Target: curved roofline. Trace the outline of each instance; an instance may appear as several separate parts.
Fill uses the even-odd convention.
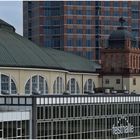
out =
[[[29,69],[27,68],[31,69],[35,69],[33,68],[38,69],[51,70],[55,70],[60,71],[58,70],[63,71],[69,72],[82,73],[99,73],[95,71],[78,70],[74,70],[66,69],[62,69],[58,67],[45,67],[31,66],[18,66],[14,65],[16,66],[11,65],[13,66],[8,65],[10,66],[4,65],[0,65],[0,67],[9,68],[13,67],[14,68],[18,68]]]
[[[131,32],[129,32],[128,30],[124,30],[123,28],[122,30],[119,29],[119,30],[114,30],[114,31],[112,31],[112,33],[109,35],[108,40],[123,40],[128,37],[132,40],[136,41],[136,38],[135,38],[136,37],[131,34]],[[117,36],[117,35],[120,35],[120,36]],[[112,36],[114,36],[112,37]],[[119,37],[117,38],[117,37]],[[118,39],[119,38],[119,39]]]
[[[1,19],[0,20],[0,28],[7,27],[8,27],[12,28],[15,33],[16,28],[15,30],[15,27],[9,24]],[[3,25],[3,26],[2,27],[2,25]]]
[[[63,51],[45,47],[40,47],[29,40],[16,33],[12,31],[13,27],[7,23],[1,20],[0,19],[0,24],[8,27],[5,27],[1,28],[0,33],[0,66],[9,67],[14,67],[25,68],[23,67],[30,68],[39,68],[48,69],[65,70],[71,72],[94,73],[100,66],[95,62],[91,62],[87,59],[83,57],[70,53]]]

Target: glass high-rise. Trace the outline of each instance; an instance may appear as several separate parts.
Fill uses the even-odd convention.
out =
[[[139,15],[140,11],[139,10],[140,2],[136,1],[24,1],[23,4],[23,14],[24,36],[43,47],[50,47],[66,51],[75,53],[79,55],[84,56],[91,60],[100,60],[100,50],[102,47],[102,43],[106,43],[106,40],[111,32],[118,27],[119,23],[118,21],[121,16],[126,20],[125,25],[128,29],[130,31],[139,39],[139,35],[140,31],[139,26]]]

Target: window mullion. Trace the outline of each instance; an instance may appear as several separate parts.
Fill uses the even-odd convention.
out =
[[[74,82],[75,86],[74,84],[75,88],[75,91],[74,91],[76,95],[77,90],[76,79]]]
[[[86,85],[87,87],[86,86],[87,92],[89,90],[88,87],[88,82],[89,84],[88,79],[86,83],[87,83]]]
[[[54,81],[56,81],[55,84],[56,82],[55,87],[55,95],[57,92],[57,79]]]
[[[43,84],[44,86],[43,87],[44,89],[43,92],[45,96],[46,90],[45,78],[43,78]]]
[[[30,77],[30,94],[32,94],[32,77]]]
[[[1,71],[0,73],[0,94],[1,92]]]
[[[61,87],[60,80],[60,76],[58,79],[59,84],[58,91],[59,89],[59,93],[61,93],[61,89],[60,85]]]
[[[37,75],[37,90],[39,90],[39,75]]]
[[[69,84],[70,94],[71,92],[71,84],[72,82],[70,78]]]
[[[9,92],[11,95],[11,75],[9,75],[9,84],[8,82],[9,86]]]

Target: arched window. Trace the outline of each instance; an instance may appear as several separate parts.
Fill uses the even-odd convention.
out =
[[[48,92],[48,87],[47,82],[44,78],[44,77],[37,75],[35,76],[34,76],[28,80],[25,86],[25,94],[47,94]]]
[[[61,77],[57,77],[57,78],[54,82],[53,89],[53,93],[56,94],[57,93],[58,94],[63,93],[64,89],[63,79]]]
[[[84,87],[84,92],[89,91],[93,91],[95,87],[95,85],[92,79],[88,79],[85,84]]]
[[[17,94],[17,90],[15,82],[14,83],[13,79],[10,78],[12,77],[2,74],[1,75],[1,93],[4,94]]]
[[[80,92],[78,82],[73,78],[69,80],[67,85],[67,89],[70,93],[75,94],[81,93]]]

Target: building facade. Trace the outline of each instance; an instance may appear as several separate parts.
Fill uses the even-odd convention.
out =
[[[61,94],[65,92],[65,91],[69,91],[70,93],[75,94],[79,93],[80,94],[85,92],[83,91],[93,90],[94,88],[99,86],[99,79],[98,77],[99,73],[95,70],[101,66],[97,63],[88,61],[88,60],[79,56],[74,55],[70,53],[49,48],[42,48],[34,44],[30,41],[15,33],[15,28],[4,21],[0,20],[0,41],[2,45],[0,46],[1,52],[0,59],[1,59],[0,63],[1,67],[0,74],[0,92],[12,94],[17,95],[31,95],[36,92],[38,92],[41,94]],[[10,50],[9,48],[10,45]]]
[[[27,39],[15,33],[15,28],[4,21],[0,19],[0,138],[5,139],[85,139],[104,139],[135,138],[140,138],[140,94],[139,96],[140,89],[139,85],[140,81],[139,68],[139,63],[138,59],[140,54],[136,38],[122,26],[120,27],[109,36],[108,46],[102,50],[102,59],[104,60],[101,67],[98,63],[70,53],[50,48],[40,47],[36,45]],[[105,88],[105,91],[99,91],[99,88]],[[107,92],[109,88],[113,88],[111,92]],[[134,90],[138,93],[137,93],[130,94]],[[115,61],[116,57],[118,61]],[[124,76],[122,72],[125,72]],[[123,63],[119,61],[124,61]]]
[[[108,42],[108,46],[104,47],[101,52],[102,52],[101,61],[102,59],[102,70],[101,74],[103,79],[102,81],[103,87],[114,87],[121,90],[126,89],[139,91],[138,88],[140,70],[140,49],[138,46],[138,42],[135,37],[134,35],[127,31],[126,27],[124,27],[123,25],[125,21],[123,18],[120,18],[120,23],[121,21],[122,26],[119,26],[116,31],[112,32],[109,37]]]
[[[139,40],[139,33],[140,35],[139,26],[139,8],[140,3],[137,1],[51,1],[41,1],[35,2],[27,1],[23,3],[23,22],[24,28],[23,32],[24,36],[31,40],[37,44],[43,47],[49,47],[74,53],[87,58],[90,60],[101,60],[100,52],[102,46],[106,41],[110,33],[119,25],[118,20],[120,17],[124,17],[128,21],[124,24],[130,32],[131,30],[133,35]]]
[[[101,95],[57,95],[35,96],[10,96],[8,97],[4,96],[0,96],[0,132],[0,138],[5,139],[9,138],[16,139],[14,138],[23,139],[117,139],[124,138],[131,139],[140,138],[140,133],[139,135],[140,127],[140,95],[106,95]]]

